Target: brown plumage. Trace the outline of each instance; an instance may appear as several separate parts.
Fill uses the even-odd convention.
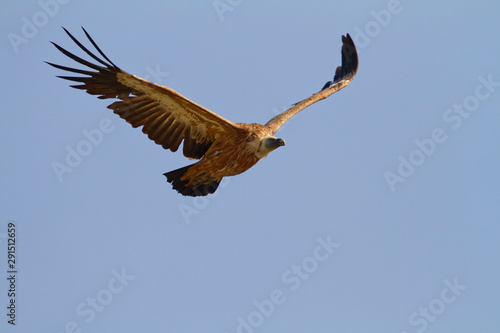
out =
[[[86,31],[82,28],[90,42],[103,59],[92,53],[65,29],[70,38],[86,53],[100,64],[92,63],[71,53],[54,43],[55,47],[64,54],[79,63],[88,67],[94,71],[77,69],[50,63],[48,64],[59,69],[84,76],[57,76],[61,78],[80,83],[71,86],[103,99],[113,98],[118,100],[107,106],[134,127],[142,126],[142,130],[151,140],[165,148],[175,152],[183,141],[183,155],[191,159],[200,160],[196,163],[164,174],[175,189],[181,194],[191,196],[202,196],[215,192],[222,178],[239,174],[247,170],[273,150],[285,144],[283,140],[274,137],[275,132],[291,117],[308,106],[327,97],[348,85],[356,74],[358,66],[358,58],[354,44],[349,34],[342,36],[342,65],[337,68],[333,81],[327,82],[321,91],[301,101],[282,113],[274,117],[264,125],[254,124],[234,123],[195,103],[170,88],[153,83],[130,74],[120,69],[104,54]]]

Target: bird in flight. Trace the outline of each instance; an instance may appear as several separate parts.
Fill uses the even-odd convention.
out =
[[[222,178],[243,173],[278,147],[285,145],[285,141],[274,136],[278,129],[293,116],[310,105],[328,97],[348,85],[356,74],[358,67],[358,58],[355,46],[349,34],[342,36],[341,66],[337,67],[333,80],[326,83],[320,91],[292,106],[287,110],[269,120],[265,125],[258,124],[234,123],[192,101],[168,87],[153,83],[124,71],[114,64],[102,51],[83,27],[82,28],[87,38],[102,58],[93,53],[64,28],[69,37],[90,57],[95,61],[94,63],[81,58],[52,42],[55,47],[65,55],[88,68],[79,69],[46,62],[50,65],[58,69],[84,76],[57,76],[60,78],[76,82],[72,87],[83,90],[92,95],[98,95],[98,99],[117,99],[107,107],[131,124],[134,128],[142,126],[142,130],[152,140],[164,148],[176,152],[183,141],[183,155],[199,162],[163,174],[175,190],[186,196],[204,196],[215,192]]]

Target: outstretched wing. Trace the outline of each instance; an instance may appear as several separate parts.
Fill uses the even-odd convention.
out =
[[[104,59],[100,58],[91,52],[67,31],[63,28],[72,40],[86,53],[95,60],[98,64],[87,61],[69,52],[53,42],[57,49],[70,58],[94,71],[71,68],[46,62],[50,65],[59,69],[83,75],[84,76],[57,76],[64,79],[81,83],[70,87],[84,90],[93,95],[97,95],[101,99],[113,98],[119,100],[107,106],[134,127],[143,126],[142,130],[151,140],[165,148],[175,152],[184,139],[183,153],[187,158],[200,159],[217,137],[224,135],[230,136],[241,130],[236,124],[197,104],[170,88],[153,83],[128,73],[120,69],[104,54],[86,31],[82,28],[90,42]]]
[[[282,113],[274,117],[269,121],[265,125],[274,133],[287,121],[294,115],[309,106],[319,101],[328,97],[332,94],[340,90],[349,84],[356,74],[358,67],[358,58],[355,46],[349,34],[346,36],[342,36],[342,66],[337,67],[337,68],[333,81],[327,82],[321,91],[295,104],[290,108]]]

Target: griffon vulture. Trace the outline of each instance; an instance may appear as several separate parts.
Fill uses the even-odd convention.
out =
[[[269,120],[265,125],[257,124],[234,123],[192,101],[170,88],[153,83],[125,72],[117,66],[105,55],[86,31],[82,28],[87,38],[102,58],[95,55],[67,31],[63,28],[69,36],[95,63],[90,62],[79,57],[52,42],[55,47],[65,55],[89,69],[86,70],[63,66],[47,62],[51,66],[66,71],[83,75],[84,76],[57,76],[61,78],[79,83],[70,87],[83,90],[102,99],[118,99],[107,107],[131,124],[134,128],[142,126],[142,130],[151,140],[174,153],[183,141],[183,155],[199,162],[187,166],[164,174],[175,190],[185,196],[204,196],[210,193],[214,193],[223,177],[238,175],[247,170],[278,147],[285,145],[285,141],[274,136],[275,132],[289,119],[303,109],[327,97],[348,85],[354,77],[358,68],[358,58],[354,43],[349,34],[342,36],[342,66],[337,67],[333,80],[326,83],[322,90],[295,104],[287,110]]]

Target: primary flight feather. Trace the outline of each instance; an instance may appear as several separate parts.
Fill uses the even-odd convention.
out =
[[[287,110],[268,121],[265,125],[257,124],[234,123],[222,117],[185,97],[170,88],[153,83],[123,71],[105,55],[86,31],[82,28],[87,38],[102,58],[95,55],[67,31],[63,28],[68,35],[84,52],[99,64],[93,63],[77,56],[54,43],[56,48],[71,59],[92,70],[84,70],[63,66],[47,62],[51,66],[84,76],[57,76],[78,83],[70,87],[85,90],[101,99],[118,99],[107,107],[134,127],[142,126],[142,130],[151,140],[165,148],[175,152],[183,141],[183,156],[200,161],[187,166],[164,174],[175,190],[184,195],[191,196],[203,196],[215,192],[222,178],[239,174],[247,170],[276,148],[285,145],[285,141],[273,135],[289,118],[317,101],[324,99],[348,85],[355,76],[358,66],[358,59],[355,46],[349,34],[342,36],[342,66],[337,67],[333,80],[326,83],[322,90],[295,104]]]

